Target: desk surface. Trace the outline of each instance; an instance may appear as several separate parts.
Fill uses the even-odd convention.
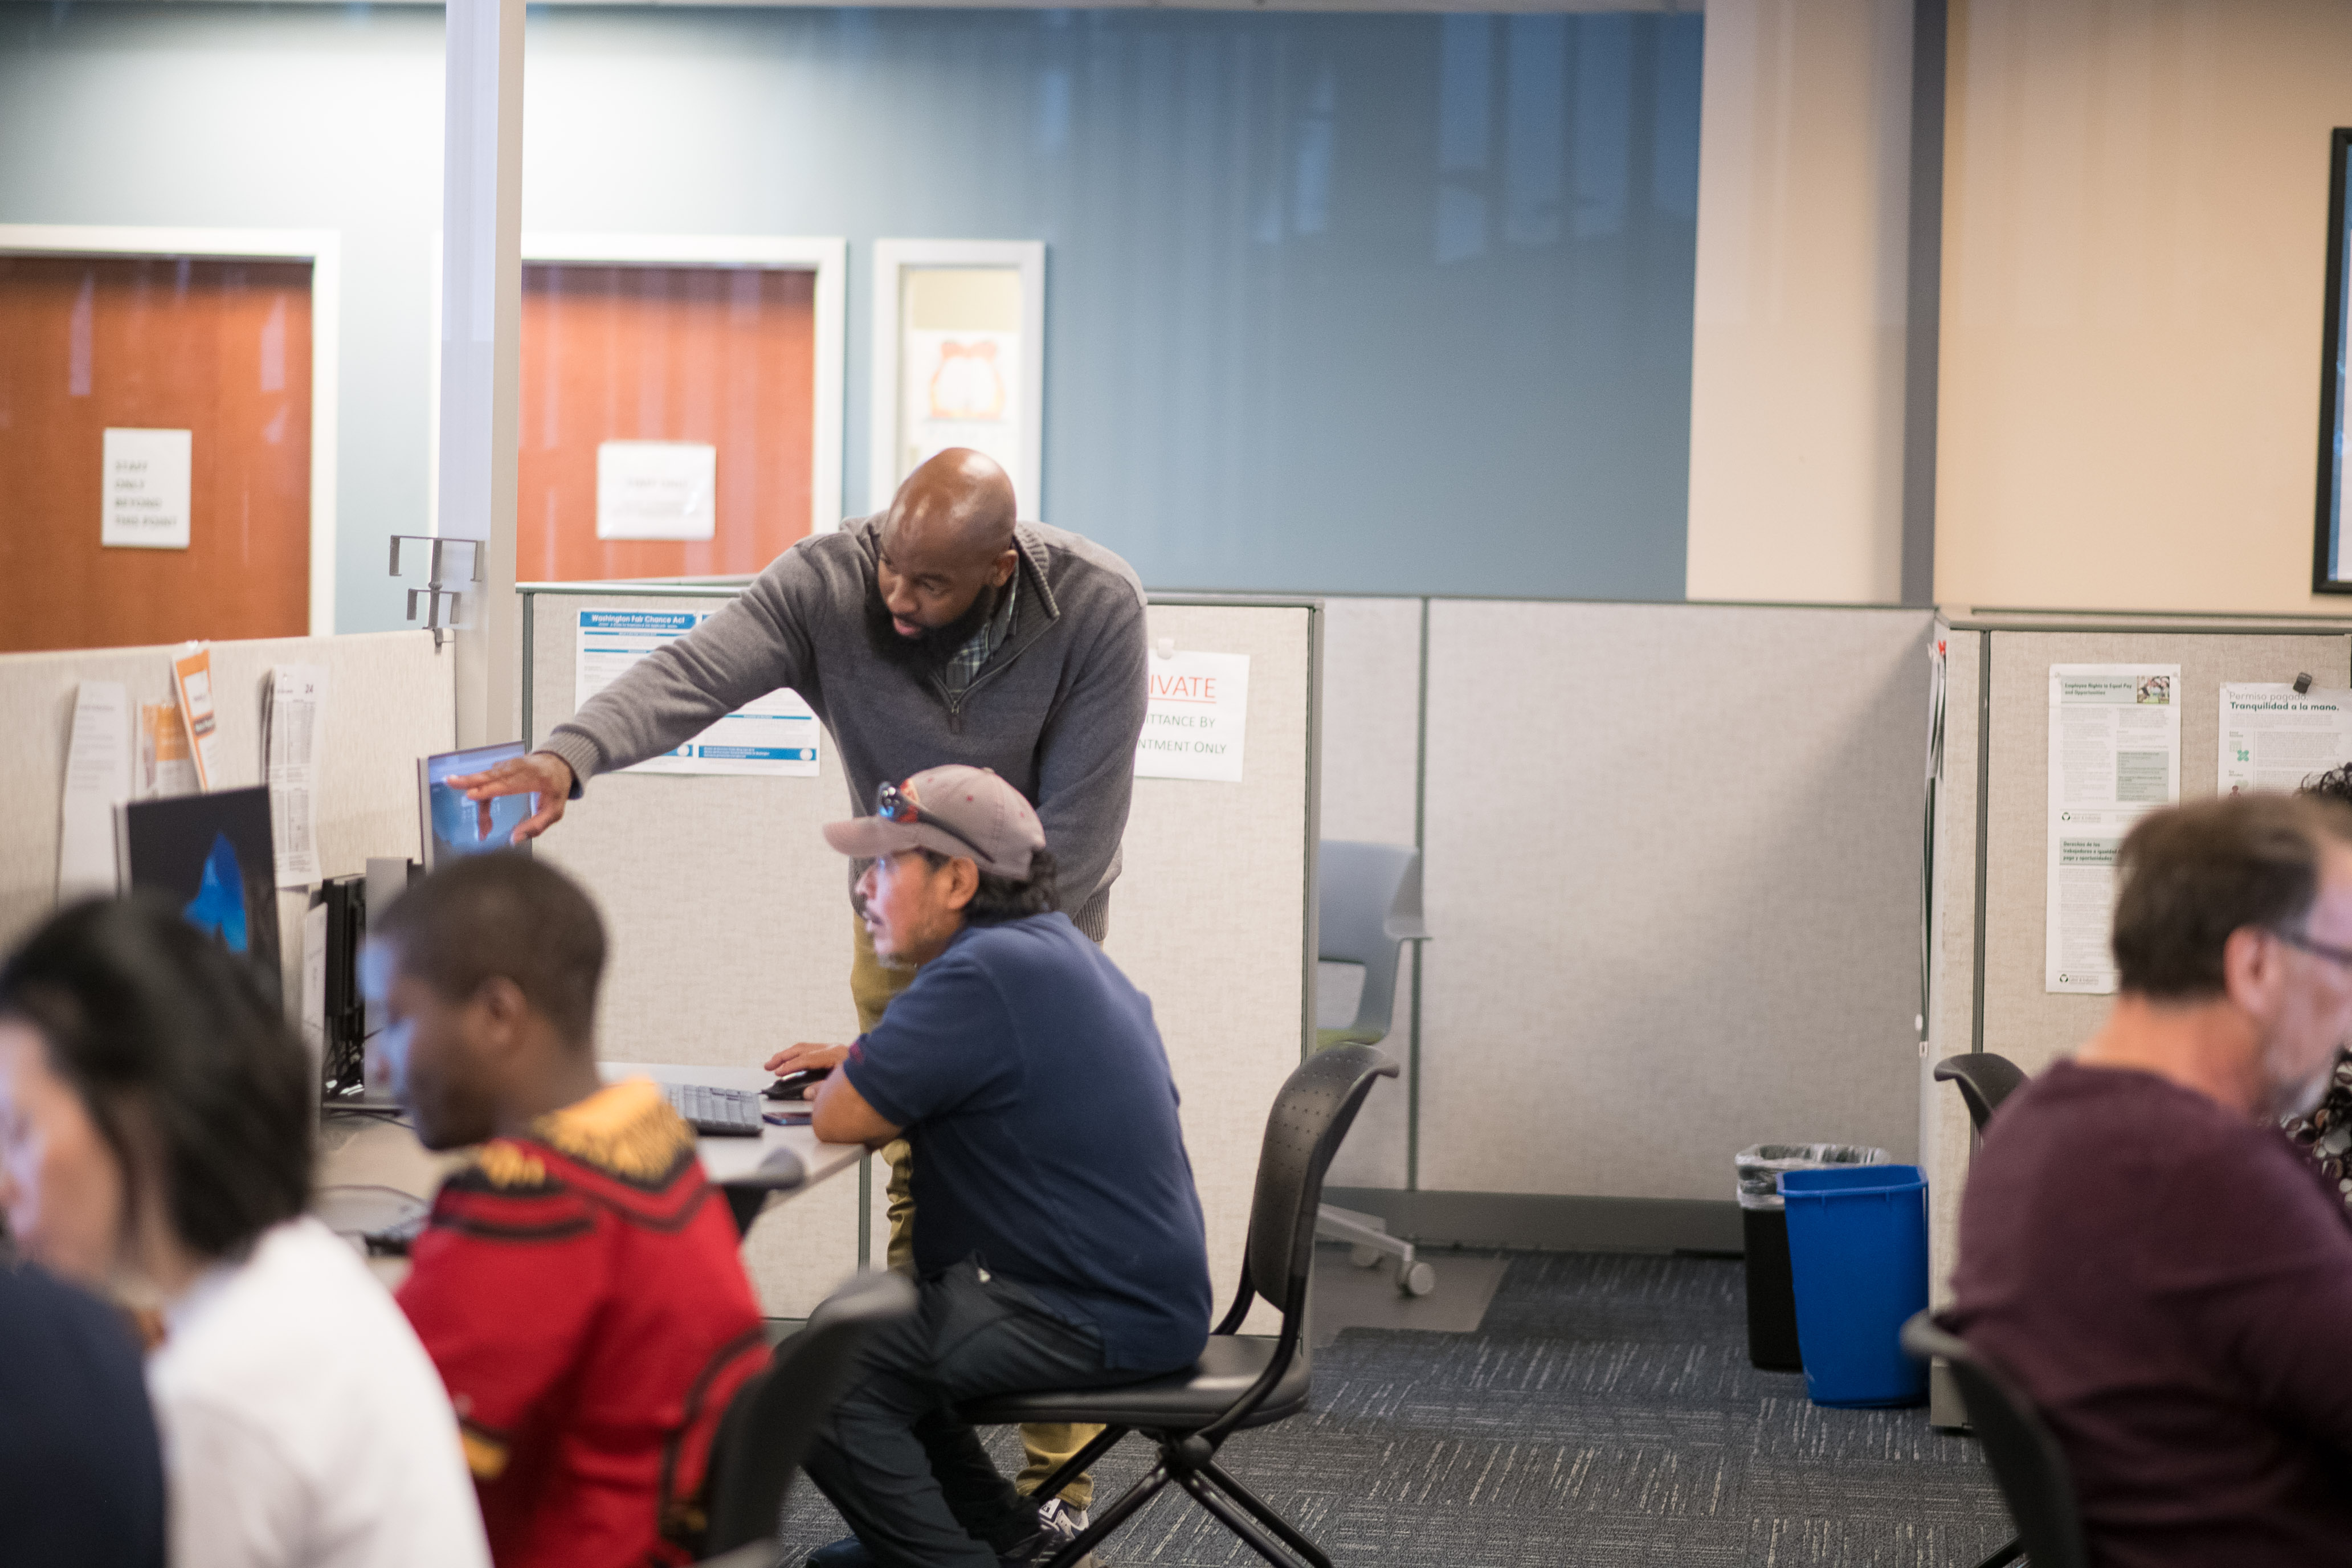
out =
[[[318,1176],[319,1187],[374,1187],[429,1201],[442,1178],[462,1155],[436,1155],[425,1150],[406,1125],[389,1121],[338,1119],[322,1138]],[[770,1124],[760,1137],[702,1137],[697,1148],[708,1177],[717,1184],[748,1172],[776,1149],[790,1148],[801,1160],[807,1176],[802,1187],[776,1194],[782,1202],[855,1166],[866,1152],[861,1145],[824,1143],[806,1126],[781,1127]],[[763,1089],[772,1077],[761,1068],[604,1062],[598,1065],[607,1081],[638,1075],[664,1081],[750,1089]]]

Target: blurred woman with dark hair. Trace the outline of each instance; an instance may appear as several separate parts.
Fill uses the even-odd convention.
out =
[[[165,1337],[148,1361],[147,1380],[163,1440],[171,1557],[176,1568],[385,1568],[419,1563],[478,1568],[488,1556],[444,1386],[396,1306],[348,1246],[306,1215],[318,1092],[305,1053],[248,967],[159,900],[79,904],[55,916],[0,968],[0,1203],[25,1253],[68,1279],[161,1313]]]

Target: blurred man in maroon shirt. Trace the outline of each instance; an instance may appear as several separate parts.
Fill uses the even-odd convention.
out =
[[[2144,818],[2121,846],[2113,933],[2120,992],[2105,1023],[2073,1060],[2058,1064],[2011,1097],[1988,1130],[1964,1200],[1951,1327],[2021,1384],[2044,1415],[2069,1460],[2095,1561],[2122,1568],[2221,1563],[2245,1568],[2352,1560],[2352,1225],[2277,1127],[2317,1102],[2352,1023],[2352,808],[2323,799],[2253,794],[2164,810]]]

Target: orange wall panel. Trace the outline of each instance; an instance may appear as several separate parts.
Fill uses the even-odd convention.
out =
[[[0,257],[0,651],[304,635],[309,629],[311,362],[310,268],[307,262],[262,262],[193,258]],[[129,426],[191,430],[190,547],[182,551],[100,546],[103,430]]]
[[[767,268],[530,264],[523,268],[518,579],[562,581],[752,574],[810,531],[814,374],[814,272]],[[597,447],[607,439],[708,442],[717,448],[714,537],[709,541],[601,541],[596,537]]]

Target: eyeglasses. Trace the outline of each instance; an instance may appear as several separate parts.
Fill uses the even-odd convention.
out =
[[[886,780],[878,785],[876,796],[875,815],[887,820],[905,825],[927,824],[946,833],[972,849],[978,858],[985,860],[986,853],[966,834],[950,823],[934,816],[926,816],[920,812],[918,802],[896,784]],[[2347,953],[2347,960],[2352,963],[2352,953]]]
[[[2341,967],[2352,971],[2352,950],[2316,942],[2301,933],[2274,931],[2273,934],[2288,945],[2330,961]]]

